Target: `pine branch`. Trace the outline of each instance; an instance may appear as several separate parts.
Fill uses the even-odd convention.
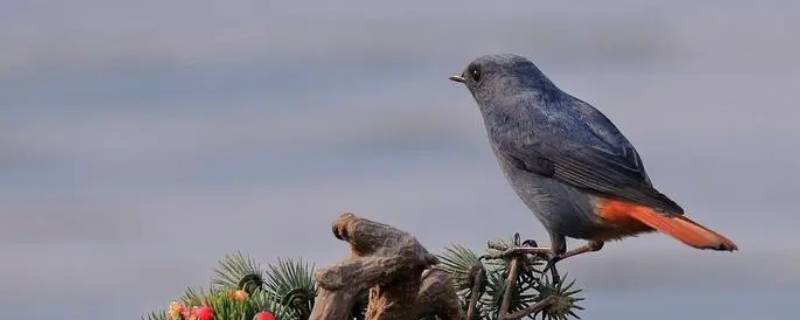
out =
[[[257,290],[261,289],[264,283],[264,272],[255,260],[250,257],[239,252],[227,255],[219,262],[219,266],[214,270],[215,276],[212,282],[212,288],[225,290],[238,289],[244,290],[250,294],[254,293]]]
[[[289,307],[303,319],[308,318],[313,307],[316,294],[316,287],[313,277],[314,267],[309,265],[301,260],[283,259],[279,259],[276,265],[269,265],[267,275],[267,280],[264,288],[274,296],[279,298],[280,304]]]
[[[558,319],[579,318],[575,313],[583,308],[576,304],[583,299],[576,296],[582,291],[574,288],[575,281],[554,283],[540,268],[545,264],[549,249],[537,247],[534,241],[521,242],[519,235],[488,243],[485,255],[480,255],[460,245],[450,245],[437,257],[431,256],[411,235],[386,225],[344,214],[334,225],[335,236],[351,244],[352,257],[337,265],[319,272],[315,282],[313,266],[299,259],[279,259],[263,268],[250,257],[239,252],[227,255],[220,261],[208,290],[188,288],[179,300],[170,304],[169,310],[152,312],[142,316],[142,320],[188,320],[197,318],[196,312],[212,312],[216,320],[250,320],[256,314],[265,310],[281,320],[309,320],[317,309],[319,303],[339,309],[336,320],[376,320],[395,319],[422,320],[461,319],[515,320],[525,318]],[[327,293],[320,299],[319,290]]]

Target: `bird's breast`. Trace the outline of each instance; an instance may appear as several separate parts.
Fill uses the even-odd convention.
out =
[[[601,221],[594,213],[594,204],[591,196],[578,189],[552,178],[543,176],[520,169],[501,157],[497,158],[505,176],[516,193],[523,202],[549,231],[577,238],[586,238],[595,233],[602,227]]]

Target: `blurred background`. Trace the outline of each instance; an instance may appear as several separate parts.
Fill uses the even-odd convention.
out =
[[[800,291],[800,238],[795,200],[800,189],[800,109],[796,100],[800,89],[800,5],[795,1],[666,1],[565,2],[545,1],[372,2],[368,1],[74,1],[3,0],[0,4],[0,319],[130,319],[164,306],[187,287],[206,285],[218,258],[240,249],[266,264],[280,257],[304,257],[322,266],[347,254],[346,247],[330,235],[329,222],[346,210],[411,231],[434,252],[453,242],[481,250],[487,240],[518,233],[547,243],[543,229],[507,185],[491,153],[477,107],[465,88],[446,80],[474,58],[485,53],[513,52],[529,57],[563,89],[592,104],[608,115],[638,148],[657,187],[683,205],[691,216],[732,237],[742,249],[736,253],[701,252],[654,234],[608,244],[601,253],[569,260],[561,268],[585,288],[584,319],[672,319],[679,318],[790,319]]]

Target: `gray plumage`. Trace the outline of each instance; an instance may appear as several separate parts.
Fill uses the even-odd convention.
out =
[[[530,61],[520,56],[505,54],[483,56],[470,63],[458,79],[465,84],[479,105],[492,148],[504,173],[515,191],[551,233],[555,250],[564,252],[564,236],[588,239],[601,238],[605,239],[623,236],[622,231],[602,222],[594,212],[597,198],[619,199],[652,207],[665,215],[682,215],[684,209],[654,188],[634,147],[602,113],[590,105],[560,90]]]

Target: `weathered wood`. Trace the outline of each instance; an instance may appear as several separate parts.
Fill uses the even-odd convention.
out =
[[[486,273],[484,269],[481,264],[471,267],[470,273],[472,280],[472,285],[470,293],[470,299],[468,303],[466,315],[466,319],[473,320],[477,315],[477,304],[485,289]]]
[[[422,284],[416,299],[416,315],[415,319],[435,315],[442,320],[460,320],[465,319],[461,307],[459,303],[457,294],[453,288],[451,278],[445,270],[434,267],[425,272],[422,277]]]
[[[352,307],[361,291],[370,289],[367,320],[415,320],[424,315],[435,315],[446,320],[460,320],[464,318],[458,305],[458,297],[451,287],[449,276],[444,272],[435,268],[423,273],[438,261],[410,234],[387,225],[360,218],[348,213],[339,217],[332,226],[334,235],[350,244],[351,257],[317,272],[315,276],[318,283],[318,292],[310,320],[344,320],[349,318]]]

